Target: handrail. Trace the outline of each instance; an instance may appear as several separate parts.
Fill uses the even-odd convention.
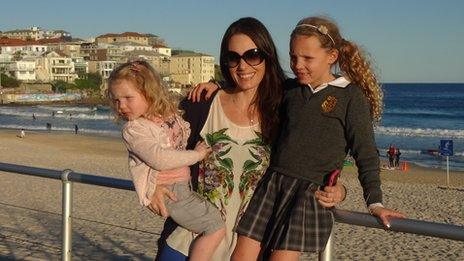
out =
[[[33,167],[13,164],[3,163],[0,162],[0,171],[16,173],[21,174],[63,180],[63,237],[62,260],[71,260],[70,239],[66,242],[65,238],[70,238],[71,228],[69,221],[71,217],[72,201],[72,186],[70,189],[68,182],[75,182],[114,188],[128,190],[135,190],[133,183],[129,180],[87,174],[74,172],[71,170],[57,170]],[[464,241],[464,226],[431,222],[411,219],[402,219],[392,218],[390,221],[391,226],[388,230],[392,231],[416,234],[460,241]],[[379,219],[369,214],[333,208],[332,210],[336,222],[368,227],[384,229],[383,225]],[[331,240],[329,240],[326,250],[320,255],[320,259],[331,260]]]
[[[109,177],[99,176],[75,172],[71,170],[67,177],[67,180],[80,183],[94,185],[109,187],[114,188],[134,191],[135,189],[132,181],[128,180]],[[27,175],[61,180],[63,171],[50,169],[40,168],[20,165],[4,163],[0,163],[0,171],[10,172]]]
[[[451,224],[447,224],[411,219],[389,218],[390,225],[389,231],[394,231],[429,236],[460,241],[464,241],[464,226],[460,226]],[[382,222],[377,218],[369,214],[339,209],[335,209],[332,211],[337,222],[367,227],[384,229]]]

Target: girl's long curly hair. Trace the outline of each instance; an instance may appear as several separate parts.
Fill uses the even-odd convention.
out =
[[[132,82],[137,89],[142,93],[149,103],[148,113],[144,117],[157,117],[165,119],[177,113],[178,113],[178,103],[163,84],[160,76],[152,66],[148,62],[141,60],[137,60],[122,64],[114,70],[112,72],[108,80],[108,90],[107,94],[109,98],[110,104],[115,110],[115,105],[113,102],[110,91],[112,86],[122,80],[126,80]],[[117,114],[117,120],[119,117]]]
[[[318,38],[322,47],[330,50],[334,49],[338,50],[338,64],[341,71],[345,77],[355,84],[360,86],[370,105],[371,116],[375,124],[379,124],[383,108],[383,94],[376,76],[374,73],[370,63],[361,49],[353,42],[343,39],[337,25],[329,18],[316,16],[305,18],[299,21],[296,28],[292,31],[291,36],[292,41],[297,36],[301,35],[308,36],[314,36]],[[319,30],[320,26],[327,28],[327,34],[321,33],[325,29]],[[303,24],[316,26],[316,28],[308,26],[298,26]]]

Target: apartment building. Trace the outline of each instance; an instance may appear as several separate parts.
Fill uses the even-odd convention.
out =
[[[78,76],[75,71],[74,63],[71,58],[58,51],[49,51],[44,53],[41,58],[37,59],[37,63],[36,72],[38,80],[47,81],[56,81],[60,80],[68,82],[73,82]]]
[[[29,41],[29,42],[23,40],[17,39],[0,39],[0,53],[3,54],[11,54],[20,53],[26,55],[40,55],[49,50],[47,45]]]
[[[95,38],[97,44],[104,43],[108,43],[127,42],[133,42],[138,43],[144,45],[148,45],[149,39],[148,35],[141,34],[134,32],[124,32],[126,33],[118,34],[110,33],[102,35],[99,36]]]
[[[180,51],[172,55],[170,65],[171,80],[185,85],[195,85],[199,83],[208,81],[214,77],[214,57],[210,55],[206,54],[198,53],[187,51]]]
[[[63,30],[49,30],[45,31],[40,28],[41,27],[35,27],[35,26],[28,29],[20,29],[2,32],[0,33],[0,37],[6,37],[15,39],[19,39],[27,41],[33,41],[43,39],[59,38],[66,37],[71,37],[70,33]]]
[[[154,51],[147,51],[135,50],[137,51],[126,52],[125,55],[126,59],[127,57],[127,61],[131,60],[144,60],[150,63],[160,75],[164,76],[168,76],[170,73],[170,57],[166,55],[161,54]]]
[[[169,56],[171,56],[171,48],[168,47],[163,45],[154,45],[153,48],[154,51],[161,54]]]
[[[13,61],[9,62],[7,69],[7,71],[9,75],[21,81],[35,81],[36,79],[36,64],[35,60],[23,60],[21,61]]]
[[[51,43],[47,45],[49,50],[52,51],[58,51],[70,57],[82,57],[81,54],[81,44],[76,42],[59,42],[57,43]]]
[[[107,79],[110,75],[113,70],[119,65],[116,61],[112,61],[106,60],[108,61],[88,61],[88,72],[91,73],[97,73],[101,75],[103,79]]]

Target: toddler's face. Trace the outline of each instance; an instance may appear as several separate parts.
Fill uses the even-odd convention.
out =
[[[138,118],[146,114],[149,108],[149,104],[147,100],[143,94],[136,87],[131,81],[124,80],[120,80],[115,82],[111,87],[110,85],[110,91],[113,103],[117,113],[125,120],[133,120]]]
[[[331,51],[321,47],[321,44],[319,40],[316,36],[308,36],[300,35],[293,38],[290,43],[290,64],[291,68],[298,80],[302,84],[309,84],[313,87],[316,87],[323,83],[330,81],[331,75],[331,71],[330,71],[332,64],[336,61],[337,57],[335,51]]]

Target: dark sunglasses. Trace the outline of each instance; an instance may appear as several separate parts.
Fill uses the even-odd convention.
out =
[[[237,67],[240,62],[242,58],[248,65],[252,66],[256,66],[260,64],[264,61],[265,57],[264,53],[257,48],[256,48],[245,51],[242,56],[241,54],[240,56],[237,52],[232,51],[228,51],[224,56],[224,63],[230,68],[232,68]]]

